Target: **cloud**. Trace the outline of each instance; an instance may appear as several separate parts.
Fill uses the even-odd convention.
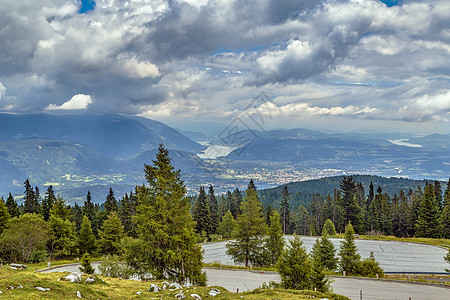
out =
[[[411,119],[419,121],[427,121],[434,118],[443,118],[448,122],[448,117],[441,117],[446,114],[450,113],[450,90],[445,91],[441,91],[435,94],[431,95],[427,94],[413,99],[407,104],[401,107],[399,111],[406,119]]]
[[[6,88],[5,86],[4,86],[2,82],[0,82],[0,98],[1,100],[4,94],[5,96]]]
[[[80,94],[76,94],[78,95],[75,95],[68,101],[59,106],[58,106],[54,104],[50,104],[46,109],[47,110],[82,110],[87,109],[88,106],[93,102],[90,95]]]
[[[149,62],[145,61],[139,61],[136,59],[129,59],[124,62],[124,69],[128,74],[131,78],[139,78],[143,79],[148,78],[153,78],[157,77],[161,75],[157,66]]]

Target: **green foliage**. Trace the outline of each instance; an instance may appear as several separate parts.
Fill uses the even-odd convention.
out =
[[[111,187],[110,188],[104,204],[106,215],[110,215],[113,212],[118,212],[118,204],[116,199],[115,198],[114,193]]]
[[[90,257],[88,253],[84,253],[81,259],[81,267],[79,267],[79,270],[87,274],[93,274],[95,270],[94,269],[91,264]]]
[[[450,248],[446,256],[444,256],[444,260],[449,264],[450,264]],[[445,268],[446,272],[450,272],[450,269],[446,269]]]
[[[228,239],[232,237],[232,233],[235,227],[236,223],[235,219],[233,217],[232,212],[228,210],[222,218],[222,220],[219,224],[218,230],[219,234],[221,234],[224,239]]]
[[[428,184],[425,188],[422,199],[419,209],[418,218],[416,225],[416,237],[426,237],[435,238],[439,237],[440,227],[439,208],[435,198],[435,192],[434,188],[432,184]]]
[[[199,234],[205,233],[207,238],[211,234],[213,229],[212,226],[212,221],[208,203],[207,204],[207,199],[205,191],[202,185],[199,190],[199,194],[195,202],[192,215],[195,222],[195,231]]]
[[[214,193],[214,189],[212,185],[210,185],[208,191],[208,205],[210,214],[211,222],[211,233],[213,234],[217,233],[219,221],[219,210],[217,200]]]
[[[342,193],[341,205],[344,211],[344,219],[345,223],[350,222],[356,226],[360,231],[363,225],[362,220],[361,208],[359,205],[358,200],[356,196],[356,185],[352,176],[344,176],[340,184],[340,186]]]
[[[120,249],[120,239],[124,237],[123,231],[123,227],[119,218],[114,211],[109,214],[107,218],[104,222],[101,231],[99,231],[99,240],[97,241],[99,253],[106,254],[114,255],[119,253]]]
[[[8,210],[3,200],[3,198],[0,198],[0,235],[6,229],[10,216],[8,212]]]
[[[62,197],[58,196],[54,201],[54,202],[50,210],[50,214],[54,216],[58,217],[65,221],[69,219],[70,213],[69,207],[66,205],[65,201]]]
[[[362,260],[361,263],[360,267],[359,274],[366,277],[374,277],[378,274],[379,278],[384,276],[384,272],[377,261],[376,261],[374,257],[373,252],[370,252],[370,257]]]
[[[313,264],[311,272],[311,284],[310,289],[312,290],[316,290],[322,292],[328,292],[332,290],[331,285],[331,281],[327,273],[327,271],[325,267],[318,261],[313,259],[312,264]]]
[[[65,220],[58,215],[51,213],[48,223],[51,229],[51,237],[47,245],[48,250],[52,259],[58,258],[62,258],[70,256],[75,254],[76,244],[76,238],[74,224],[67,219]],[[52,211],[59,211],[52,208]]]
[[[354,236],[354,230],[352,225],[349,222],[345,229],[344,239],[341,243],[339,254],[340,258],[339,266],[341,271],[346,273],[348,275],[358,274],[360,261],[360,256],[357,252],[357,248],[354,241],[355,237]]]
[[[104,262],[98,266],[99,272],[101,275],[110,277],[114,278],[129,279],[135,275],[137,271],[126,264],[125,264],[117,262]]]
[[[161,144],[152,165],[145,165],[145,176],[149,186],[141,186],[136,188],[139,205],[137,209],[137,214],[135,218],[139,235],[143,248],[142,250],[131,248],[138,251],[128,251],[127,261],[146,270],[157,278],[165,278],[179,282],[189,281],[194,284],[206,285],[206,276],[202,271],[202,251],[201,246],[197,245],[194,229],[194,222],[191,217],[189,200],[184,197],[186,190],[183,182],[180,178],[180,171],[174,169],[171,163],[168,152]],[[137,255],[132,257],[130,253]]]
[[[277,211],[273,211],[270,220],[270,226],[268,231],[268,235],[265,241],[265,247],[267,251],[267,258],[266,264],[273,265],[278,261],[278,259],[282,252],[285,244],[284,236],[283,235],[282,226],[280,222],[280,216]]]
[[[287,186],[284,186],[282,193],[282,199],[280,205],[280,216],[282,223],[283,229],[283,233],[287,235],[288,231],[290,220],[289,197],[290,199],[289,192]]]
[[[46,250],[42,249],[38,249],[38,250],[33,251],[29,259],[29,262],[32,263],[38,263],[43,261],[47,259],[48,257],[48,253]]]
[[[55,203],[56,197],[54,193],[52,185],[50,185],[47,189],[44,198],[42,202],[41,210],[41,214],[43,215],[45,221],[48,221],[50,216],[50,211],[54,203]]]
[[[333,244],[328,235],[324,235],[317,239],[314,244],[311,252],[311,256],[313,260],[317,265],[322,266],[330,271],[334,271],[337,267],[338,263],[338,259],[335,254],[336,250]]]
[[[309,258],[305,248],[301,240],[298,236],[295,236],[293,240],[291,240],[288,246],[281,255],[277,264],[277,270],[281,277],[281,286],[286,289],[293,289],[302,290],[309,289],[311,285],[311,281],[312,263]]]
[[[81,225],[80,231],[78,237],[78,246],[79,252],[80,254],[89,253],[93,253],[95,250],[95,237],[92,230],[91,225],[89,218],[85,215],[83,218]]]
[[[267,227],[263,213],[262,206],[252,180],[251,179],[244,200],[241,204],[241,214],[238,216],[235,228],[233,234],[235,241],[231,241],[226,245],[227,249],[227,254],[231,256],[234,261],[238,263],[244,263],[246,267],[250,264],[257,266],[264,265],[264,236],[267,231]]]
[[[322,229],[322,236],[325,236],[336,235],[336,231],[335,227],[333,223],[330,219],[327,219],[324,224],[323,228]]]
[[[17,218],[10,219],[8,227],[0,236],[0,245],[2,256],[5,260],[14,261],[18,260],[23,262],[27,262],[33,252],[39,249],[43,249],[50,236],[50,228],[41,215],[27,213]]]
[[[21,214],[20,213],[17,203],[11,194],[10,192],[6,202],[6,206],[9,214],[11,218],[17,217]]]

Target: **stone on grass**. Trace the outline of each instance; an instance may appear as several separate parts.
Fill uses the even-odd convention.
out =
[[[209,295],[215,297],[213,296],[218,296],[216,295],[220,294],[220,290],[214,288],[209,291]]]
[[[151,287],[147,290],[150,292],[160,292],[161,290],[161,288],[157,285],[152,283],[150,286]]]
[[[77,296],[78,298],[82,298],[82,296],[80,292],[81,291],[77,291]]]
[[[141,293],[141,291],[139,291],[135,294],[140,295]]]
[[[65,277],[61,278],[61,280],[72,282],[80,283],[82,279],[81,274],[82,273],[77,272],[73,272]]]
[[[168,289],[171,290],[175,290],[182,289],[182,286],[180,284],[176,283],[172,283],[170,284]]]
[[[95,281],[95,277],[90,277],[86,279],[85,282],[86,283],[94,283]]]
[[[191,297],[195,299],[200,300],[202,299],[200,295],[196,294],[191,294]]]
[[[51,289],[49,288],[38,287],[40,286],[36,287],[37,290],[42,291],[48,291]]]
[[[184,291],[180,291],[179,293],[175,295],[175,298],[178,299],[184,299],[185,297],[184,293],[182,292]]]

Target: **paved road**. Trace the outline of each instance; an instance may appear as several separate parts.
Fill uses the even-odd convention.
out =
[[[410,296],[412,300],[433,300],[450,299],[450,289],[442,287],[405,283],[401,283],[361,279],[347,278],[334,278],[333,287],[334,292],[348,297],[353,300],[359,300],[361,289],[363,292],[363,300],[381,299],[388,300],[402,299],[408,300]],[[209,286],[221,286],[235,293],[238,288],[240,292],[253,290],[258,287],[263,283],[267,283],[271,281],[279,282],[280,278],[278,274],[271,272],[265,272],[263,273],[255,271],[237,270],[230,270],[210,269],[205,269],[207,274]],[[78,271],[78,265],[71,265],[69,266],[63,266],[41,272],[73,272]],[[91,266],[97,267],[99,263],[93,262]]]
[[[372,250],[376,259],[385,272],[445,272],[447,265],[443,258],[447,252],[445,249],[429,245],[413,243],[389,241],[357,240],[355,242],[361,256],[363,258],[369,257]],[[226,254],[226,242],[213,243],[203,244],[205,262],[217,262],[229,265],[235,264],[230,257]],[[306,248],[310,251],[316,238],[314,237],[301,237]],[[340,247],[340,239],[332,239],[336,249]],[[286,236],[287,240],[292,239],[292,236]]]

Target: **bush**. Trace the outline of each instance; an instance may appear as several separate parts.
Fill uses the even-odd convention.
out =
[[[95,270],[94,269],[91,265],[90,258],[89,254],[86,253],[82,256],[81,267],[79,267],[80,271],[85,273],[88,274],[93,274]]]
[[[48,254],[46,250],[36,250],[31,254],[29,259],[30,263],[38,263],[43,261],[47,259],[48,258]]]
[[[375,277],[378,273],[379,277],[383,277],[384,276],[384,272],[377,261],[376,261],[374,257],[373,252],[371,252],[370,257],[362,260],[360,265],[359,270],[360,275],[367,277]]]
[[[135,269],[131,267],[126,264],[115,262],[105,262],[98,266],[98,267],[100,274],[106,276],[115,278],[128,279],[129,279],[135,275],[137,275]]]

